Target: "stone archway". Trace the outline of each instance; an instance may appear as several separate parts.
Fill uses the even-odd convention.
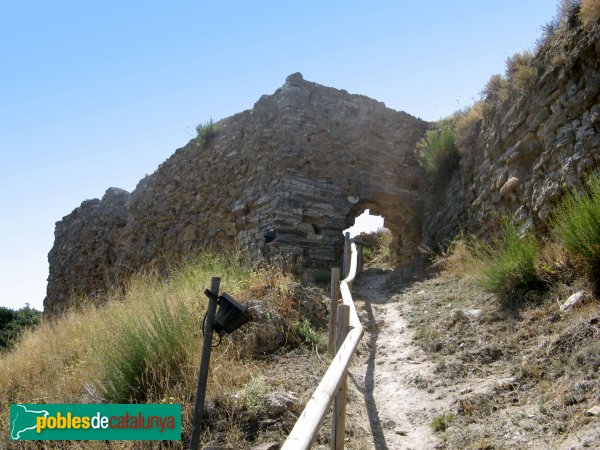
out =
[[[343,238],[342,232],[361,207],[386,217],[386,225],[395,237],[393,250],[401,262],[412,259],[420,242],[421,220],[420,181],[424,175],[414,152],[416,142],[423,136],[428,124],[404,112],[392,110],[378,101],[304,80],[300,74],[292,74],[274,94],[262,96],[252,109],[221,120],[216,125],[218,132],[211,140],[201,145],[194,139],[178,150],[152,174],[142,180],[131,194],[120,190],[117,203],[110,192],[103,199],[86,202],[56,224],[55,243],[49,255],[50,271],[45,307],[52,310],[74,293],[85,295],[106,290],[100,275],[107,274],[112,279],[125,281],[128,275],[165,257],[174,262],[207,245],[225,245],[236,241],[249,251],[254,262],[262,258],[266,232],[274,230],[272,254],[289,254],[310,266],[327,267],[340,264]]]
[[[421,225],[422,203],[419,197],[414,193],[408,191],[393,194],[385,193],[374,193],[370,199],[358,199],[354,205],[350,208],[345,218],[344,224],[347,228],[352,225],[355,218],[366,209],[370,210],[370,214],[384,217],[384,227],[391,231],[393,238],[390,248],[393,257],[400,263],[407,262],[414,258],[418,253],[418,247],[421,241]]]

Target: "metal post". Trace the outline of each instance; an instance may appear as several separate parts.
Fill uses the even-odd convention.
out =
[[[328,333],[328,351],[331,356],[335,356],[336,351],[337,308],[339,304],[340,292],[340,268],[332,268],[331,273],[330,305],[330,311]]]
[[[197,450],[199,446],[201,419],[203,414],[210,358],[212,346],[212,340],[213,328],[217,306],[216,298],[209,297],[204,333],[204,337],[200,367],[194,409],[194,413],[190,445],[190,450]],[[211,281],[211,292],[218,297],[220,285],[220,277],[213,277]]]
[[[350,244],[350,234],[349,232],[345,232],[344,246],[343,267],[343,274],[342,274],[344,279],[348,276],[350,268],[351,249]]]

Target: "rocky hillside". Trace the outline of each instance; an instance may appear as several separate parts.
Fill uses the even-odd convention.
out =
[[[515,90],[502,98],[494,91],[488,92],[488,97],[471,112],[462,131],[461,159],[457,170],[440,185],[430,188],[431,199],[428,203],[424,232],[429,245],[437,245],[449,241],[462,227],[483,236],[493,227],[498,212],[507,211],[520,221],[544,233],[552,203],[568,188],[575,185],[585,173],[595,168],[600,161],[600,30],[596,27],[586,31],[580,26],[565,27],[541,44],[528,66],[532,71],[532,79],[525,89]]]
[[[340,260],[342,232],[366,208],[386,217],[386,225],[394,232],[396,252],[404,259],[412,258],[420,241],[422,201],[418,190],[423,173],[413,152],[414,145],[426,129],[426,123],[403,112],[397,112],[372,99],[305,81],[300,74],[292,74],[275,94],[262,96],[252,109],[222,120],[215,125],[216,135],[204,143],[196,139],[179,149],[151,175],[142,180],[131,194],[119,189],[110,188],[101,200],[88,200],[56,224],[55,243],[49,255],[50,273],[44,306],[47,311],[59,310],[72,295],[95,295],[124,280],[133,272],[150,264],[165,267],[206,245],[236,241],[250,250],[253,261],[263,260],[267,251],[272,256],[288,254],[307,265],[329,267]],[[268,251],[264,246],[264,234],[272,229]]]

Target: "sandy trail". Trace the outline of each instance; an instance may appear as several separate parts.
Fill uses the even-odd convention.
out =
[[[366,350],[359,353],[353,360],[349,374],[349,386],[357,391],[348,405],[348,411],[354,416],[360,417],[372,434],[372,449],[433,449],[440,442],[430,426],[431,420],[448,409],[448,400],[436,392],[428,392],[422,383],[433,378],[433,364],[426,359],[424,353],[412,343],[413,333],[400,313],[399,302],[383,287],[389,274],[374,270],[361,272],[353,287],[353,297],[365,331]],[[406,309],[410,305],[401,305]]]

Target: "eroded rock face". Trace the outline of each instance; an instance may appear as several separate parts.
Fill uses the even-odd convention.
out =
[[[537,79],[531,89],[521,95],[511,97],[484,115],[483,120],[472,128],[466,152],[462,157],[458,169],[452,174],[448,174],[446,183],[428,198],[424,224],[424,240],[431,246],[447,243],[461,228],[482,236],[488,236],[503,212],[510,214],[526,227],[534,227],[539,232],[546,233],[552,205],[566,189],[576,185],[585,174],[595,169],[600,162],[600,31],[598,26],[593,32],[585,32],[578,28],[572,29],[561,42],[562,48],[549,47],[535,56],[534,66],[538,72]],[[566,55],[563,62],[555,63],[553,59],[558,51]]]
[[[47,295],[43,305],[50,308],[65,306],[70,297],[93,296],[106,290],[108,286],[114,285],[117,281],[118,272],[109,269],[118,265],[121,260],[120,250],[118,243],[123,241],[128,214],[127,203],[130,197],[129,193],[121,189],[109,188],[102,199],[87,200],[56,224],[55,233],[55,244],[49,253],[50,273],[48,280]],[[61,299],[61,305],[48,303],[48,299]]]
[[[104,292],[112,283],[120,283],[132,273],[148,264],[167,265],[207,244],[238,241],[251,252],[254,262],[265,258],[264,234],[273,229],[274,239],[268,246],[269,256],[288,254],[307,265],[327,268],[340,261],[343,239],[342,232],[366,208],[385,217],[385,224],[396,237],[394,247],[400,259],[412,259],[421,240],[421,216],[423,207],[419,189],[422,172],[412,150],[428,124],[403,112],[397,112],[372,99],[305,81],[300,74],[292,74],[273,95],[261,97],[252,109],[222,120],[218,124],[219,133],[202,148],[194,140],[178,150],[151,175],[142,180],[131,194],[110,188],[103,199],[87,201],[56,225],[55,244],[49,255],[50,269],[45,310],[61,309],[71,294],[84,295]]]

